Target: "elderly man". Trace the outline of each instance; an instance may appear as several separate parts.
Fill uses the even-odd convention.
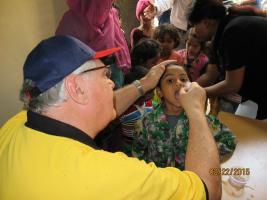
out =
[[[111,49],[100,52],[95,52],[79,40],[68,36],[55,36],[43,41],[34,48],[27,58],[24,67],[24,82],[21,95],[27,109],[17,114],[1,128],[0,137],[0,200],[21,199],[80,199],[206,199],[204,198],[219,199],[221,194],[220,176],[211,176],[208,171],[219,168],[217,148],[208,127],[204,113],[205,91],[193,82],[189,88],[183,88],[179,96],[190,121],[190,129],[186,162],[186,171],[182,172],[174,168],[158,168],[152,163],[148,164],[120,153],[109,153],[98,149],[93,142],[94,137],[112,120],[116,117],[116,112],[121,113],[141,95],[155,87],[164,70],[164,63],[155,67],[142,79],[115,92],[116,104],[116,110],[113,105],[113,90],[114,84],[110,79],[110,67],[104,65],[99,58],[112,54],[119,49]]]

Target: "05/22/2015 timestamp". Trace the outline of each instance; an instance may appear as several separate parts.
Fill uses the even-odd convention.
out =
[[[210,175],[250,175],[250,168],[244,168],[234,167],[232,168],[211,168],[209,171]]]

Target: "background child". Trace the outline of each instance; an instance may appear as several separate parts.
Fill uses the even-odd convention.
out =
[[[162,50],[161,51],[161,59],[157,62],[159,63],[165,60],[177,60],[179,63],[179,57],[178,53],[174,50],[179,44],[180,41],[179,36],[178,30],[174,25],[170,24],[162,24],[156,28],[153,35],[153,39],[157,40],[161,45]]]
[[[152,95],[148,93],[148,94],[143,97],[141,97],[123,113],[119,120],[119,122],[116,127],[112,132],[112,137],[109,142],[107,150],[114,152],[115,151],[122,151],[128,155],[131,155],[132,144],[133,136],[135,129],[135,124],[142,118],[144,114],[153,111],[152,100],[151,101]],[[131,71],[125,76],[125,84],[129,84],[136,80],[140,79],[145,76],[148,72],[150,68],[156,64],[160,54],[160,44],[154,40],[150,39],[141,39],[131,51],[132,64],[133,64]]]
[[[152,39],[149,39],[143,38],[135,45],[131,51],[130,56],[131,56],[132,68],[130,71],[130,73],[126,74],[125,79],[125,84],[129,84],[133,82],[135,80],[142,78],[147,73],[149,69],[157,63],[160,57],[160,44],[156,41]]]
[[[136,6],[136,16],[139,22],[140,22],[140,26],[135,28],[131,31],[130,37],[131,47],[132,48],[137,44],[140,39],[145,38],[152,38],[152,33],[153,35],[154,28],[153,23],[154,25],[154,21],[153,19],[149,19],[145,17],[144,16],[144,9],[150,5],[149,0],[139,0]]]
[[[179,50],[178,53],[180,57],[180,61],[179,65],[184,65],[189,71],[192,81],[197,81],[201,74],[201,73],[207,65],[209,60],[207,56],[203,53],[202,52],[203,49],[205,44],[202,42],[197,38],[193,28],[191,28],[188,32],[187,38],[186,41],[186,49]]]
[[[158,94],[162,99],[161,105],[153,110],[152,112],[145,115],[142,121],[137,128],[133,144],[133,155],[148,162],[154,162],[159,167],[173,166],[183,170],[184,168],[185,157],[188,139],[189,127],[188,119],[179,102],[179,92],[181,88],[185,86],[185,84],[189,82],[188,76],[183,66],[179,66],[176,64],[171,64],[166,66],[166,70],[159,83],[158,89]],[[229,129],[222,124],[218,119],[212,116],[207,116],[207,121],[216,141],[221,156],[231,153],[234,151],[236,144],[235,136],[231,133]]]

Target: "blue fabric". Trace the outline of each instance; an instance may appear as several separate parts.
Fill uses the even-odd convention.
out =
[[[162,15],[158,17],[159,23],[159,25],[166,23],[170,24],[168,23],[170,23],[170,19],[171,9],[168,10],[162,13]]]

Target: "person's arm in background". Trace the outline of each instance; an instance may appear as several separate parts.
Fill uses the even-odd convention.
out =
[[[226,73],[225,80],[222,81],[216,84],[205,88],[208,97],[220,96],[223,95],[227,94],[234,93],[238,92],[241,88],[242,86],[245,73],[245,66],[241,67],[241,68],[229,71],[226,71]]]
[[[135,28],[131,30],[130,36],[130,40],[131,50],[135,45],[135,40],[134,35],[135,37],[136,28]]]
[[[115,91],[114,93],[115,99],[115,107],[117,114],[117,116],[120,116],[123,112],[127,110],[127,108],[135,102],[140,96],[140,94],[138,90],[135,85],[131,84]],[[169,60],[161,63],[151,68],[147,75],[144,78],[140,79],[140,82],[144,92],[145,93],[155,88],[162,74],[164,73],[165,69],[165,65],[174,61],[175,60]]]
[[[203,181],[206,185],[208,190],[209,195],[209,199],[216,200],[221,199],[221,191],[222,193],[221,184],[221,176],[210,175],[209,171],[214,168],[220,168],[220,165],[217,147],[212,134],[209,128],[206,117],[204,111],[206,97],[204,89],[200,87],[197,83],[193,82],[189,88],[187,89],[182,88],[180,91],[179,98],[182,106],[185,110],[187,116],[189,120],[189,134],[188,143],[185,162],[185,170],[192,171],[196,173]]]
[[[146,8],[145,8],[144,12],[144,16],[150,19],[153,19],[156,15],[158,16],[160,15],[165,11],[171,8],[172,8],[174,1],[175,0],[150,0],[151,5]]]
[[[210,85],[214,84],[217,79],[218,79],[219,75],[219,71],[216,64],[208,64],[207,67],[206,72],[199,77],[196,81],[200,86],[205,87],[212,86]]]

